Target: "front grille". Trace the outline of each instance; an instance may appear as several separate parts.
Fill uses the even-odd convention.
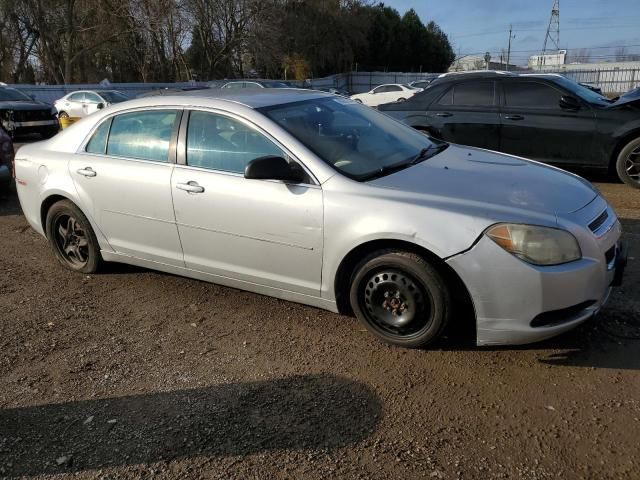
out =
[[[14,113],[13,118],[15,122],[25,122],[34,121],[51,120],[53,117],[51,113],[51,108],[46,110],[15,110]]]
[[[589,224],[589,228],[591,231],[595,233],[607,220],[609,216],[607,210],[604,210],[598,217]]]

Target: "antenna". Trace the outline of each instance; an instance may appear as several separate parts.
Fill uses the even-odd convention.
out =
[[[544,42],[541,56],[539,60],[539,64],[543,63],[543,58],[547,51],[547,47],[549,40],[555,47],[556,51],[560,49],[560,13],[559,0],[554,0],[554,4],[552,8],[548,26],[547,28]]]

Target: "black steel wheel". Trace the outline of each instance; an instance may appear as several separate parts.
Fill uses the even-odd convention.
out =
[[[352,279],[350,298],[352,307],[357,316],[367,329],[386,342],[407,347],[421,347],[436,340],[442,332],[448,321],[451,303],[448,287],[436,269],[421,257],[413,253],[397,251],[383,251],[366,258],[357,268]]]
[[[619,178],[626,184],[636,188],[640,188],[640,138],[636,138],[630,142],[623,148],[618,156],[616,164],[616,168]]]
[[[48,211],[46,223],[46,234],[52,248],[59,261],[66,267],[72,270],[87,273],[93,273],[98,269],[102,261],[97,240],[89,222],[83,213],[71,202],[66,200],[55,203]]]

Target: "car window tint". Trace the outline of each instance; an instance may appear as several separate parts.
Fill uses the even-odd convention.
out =
[[[82,92],[78,93],[76,93],[72,94],[69,98],[69,100],[76,102],[80,102],[84,100],[85,94]]]
[[[194,111],[190,113],[187,135],[187,164],[191,166],[236,173],[243,173],[247,164],[254,159],[268,155],[286,157],[286,154],[262,134],[241,122],[220,115],[204,112]]]
[[[398,86],[392,85],[390,86],[388,86],[387,89],[388,92],[397,92],[402,91],[402,88]]]
[[[101,98],[97,95],[96,94],[87,92],[85,95],[85,100],[90,103],[98,103],[102,102]]]
[[[382,86],[378,87],[373,90],[373,93],[382,93],[384,92],[386,87]]]
[[[505,106],[518,107],[541,108],[558,108],[559,102],[561,95],[559,91],[545,84],[537,82],[504,82]]]
[[[449,106],[453,104],[453,88],[450,88],[445,94],[441,96],[437,103],[439,105],[444,105]]]
[[[453,105],[458,106],[492,106],[494,93],[493,82],[469,82],[456,85],[454,88],[454,92]]]
[[[170,142],[177,113],[175,110],[160,110],[156,111],[144,111],[124,114],[114,117],[108,141],[107,154],[111,155],[162,162],[167,162]]]
[[[111,118],[105,121],[97,128],[89,141],[86,146],[86,152],[91,153],[100,154],[104,154],[106,150],[107,140],[110,127],[111,123]]]

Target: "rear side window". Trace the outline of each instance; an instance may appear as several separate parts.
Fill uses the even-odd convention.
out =
[[[505,106],[512,107],[541,108],[558,108],[561,93],[554,88],[543,83],[537,82],[504,82]]]
[[[84,101],[85,97],[85,93],[83,92],[73,93],[69,98],[69,100],[76,102],[80,102]]]
[[[111,123],[111,119],[108,119],[101,124],[96,130],[86,146],[86,152],[90,153],[99,154],[105,154],[106,150],[108,136]]]
[[[469,82],[456,85],[454,88],[453,97],[453,105],[458,106],[493,106],[494,89],[493,82]]]
[[[271,141],[259,132],[240,122],[217,114],[195,111],[191,111],[189,119],[187,137],[187,164],[191,166],[234,173],[242,173],[249,162],[254,159],[265,156],[278,156],[286,158],[286,154]]]
[[[403,91],[401,87],[392,85],[390,86],[388,86],[386,91],[389,92],[396,92]]]
[[[168,156],[174,125],[178,112],[174,110],[154,110],[129,113],[118,115],[113,118],[107,146],[107,154],[117,156],[161,162],[168,162]]]

